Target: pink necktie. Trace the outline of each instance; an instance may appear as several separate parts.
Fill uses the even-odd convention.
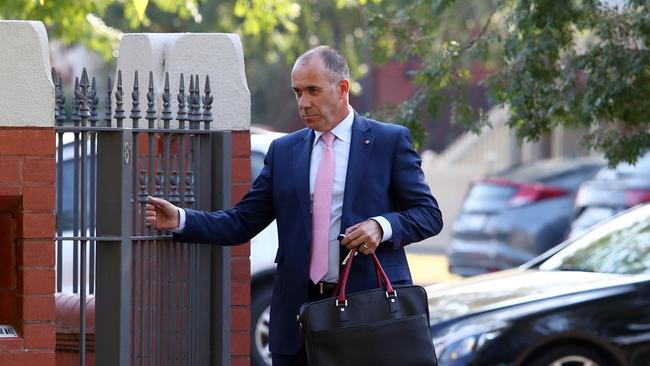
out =
[[[334,154],[332,146],[335,136],[330,132],[326,132],[320,137],[325,145],[322,157],[320,161],[315,179],[313,196],[312,219],[312,240],[310,267],[310,277],[313,283],[318,283],[327,272],[328,266],[328,237],[330,225],[330,220],[334,172]]]

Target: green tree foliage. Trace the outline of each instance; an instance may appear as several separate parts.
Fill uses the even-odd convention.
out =
[[[81,43],[103,55],[106,60],[112,60],[122,32],[236,32],[241,36],[244,47],[247,75],[253,100],[253,122],[268,124],[281,129],[291,129],[297,126],[291,124],[296,118],[295,104],[289,84],[289,71],[295,57],[309,48],[319,44],[329,44],[341,49],[350,62],[354,93],[361,93],[359,81],[367,73],[370,55],[363,43],[365,36],[364,8],[377,5],[380,0],[344,0],[328,1],[306,0],[72,0],[0,0],[0,19],[30,19],[44,21],[51,39],[58,39],[68,44]]]
[[[385,6],[381,11],[373,14],[370,24],[373,52],[378,59],[418,57],[423,64],[414,77],[420,90],[398,110],[399,118],[406,123],[417,124],[423,114],[438,113],[443,106],[453,102],[453,120],[477,132],[488,122],[484,111],[469,105],[465,99],[465,91],[472,81],[471,66],[479,61],[490,72],[483,82],[493,105],[507,105],[510,111],[508,124],[521,140],[536,140],[558,125],[585,129],[584,142],[589,146],[603,152],[612,165],[620,161],[632,162],[650,148],[649,118],[650,104],[644,102],[650,99],[650,54],[646,51],[650,36],[650,9],[646,0],[599,1],[595,0],[495,0],[476,2],[445,0],[412,0]]]
[[[0,19],[10,19],[41,20],[46,26],[50,37],[61,41],[67,44],[80,43],[101,54],[107,59],[112,57],[122,32],[148,25],[151,21],[145,12],[148,6],[155,6],[168,12],[176,14],[184,20],[190,19],[197,6],[197,0],[73,0],[69,1],[55,0],[0,0]],[[119,7],[124,17],[126,27],[116,28],[106,24],[104,19],[108,11],[114,7]]]

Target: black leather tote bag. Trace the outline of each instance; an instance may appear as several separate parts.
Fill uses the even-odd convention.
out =
[[[300,309],[299,321],[304,334],[307,354],[310,366],[426,366],[438,365],[430,331],[427,297],[424,288],[414,285],[392,286],[374,252],[372,255],[378,279],[378,288],[350,294],[345,293],[346,284],[356,249],[353,250],[345,266],[337,288],[332,298],[303,304]]]

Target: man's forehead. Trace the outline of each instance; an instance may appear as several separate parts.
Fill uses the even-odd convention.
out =
[[[310,88],[322,88],[326,86],[330,80],[328,75],[324,71],[323,69],[313,69],[303,69],[299,70],[295,69],[291,74],[291,80],[292,88],[297,88],[301,89]]]
[[[292,83],[292,89],[297,89],[295,90],[302,89],[323,89],[323,86],[321,85],[310,83],[302,84],[302,85],[299,83]]]
[[[323,62],[320,58],[316,57],[310,57],[306,59],[301,58],[297,60],[292,69],[292,74],[297,73],[310,72],[321,73],[325,71],[325,66]]]

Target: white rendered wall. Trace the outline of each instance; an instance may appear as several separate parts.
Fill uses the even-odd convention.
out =
[[[54,127],[54,86],[51,78],[50,69],[48,39],[44,25],[37,21],[22,21],[0,20],[0,126]]]
[[[134,71],[138,70],[140,97],[140,108],[143,118],[147,107],[146,95],[148,86],[149,70],[153,72],[154,87],[157,95],[156,105],[159,112],[163,106],[161,96],[163,91],[165,72],[169,72],[172,97],[172,111],[175,118],[178,106],[176,98],[178,91],[180,73],[184,74],[185,93],[189,92],[189,74],[199,75],[201,94],[203,93],[206,74],[210,77],[211,92],[213,97],[212,112],[214,120],[211,124],[212,130],[247,130],[250,125],[250,95],[245,76],[243,49],[239,37],[234,34],[210,33],[203,34],[189,33],[178,33],[174,34],[125,34],[120,43],[116,69],[122,71],[125,113],[128,117],[131,108],[131,94],[134,78]],[[146,120],[140,120],[140,127],[146,126]],[[131,126],[129,118],[124,121],[126,126]]]

